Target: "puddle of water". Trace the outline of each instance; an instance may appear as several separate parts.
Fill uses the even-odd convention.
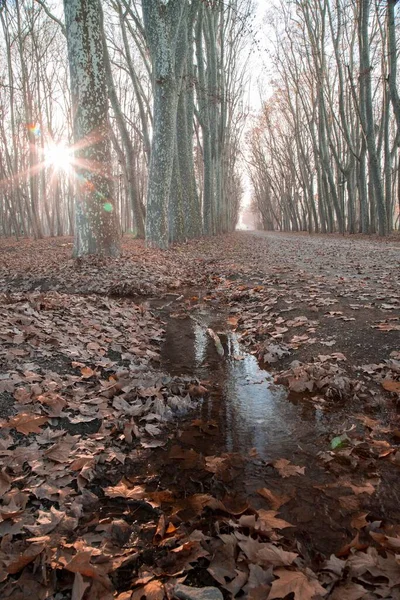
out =
[[[204,456],[220,455],[227,451],[247,458],[230,485],[229,491],[249,499],[253,507],[265,508],[265,502],[256,491],[266,486],[276,493],[289,495],[293,500],[279,508],[280,515],[294,525],[293,531],[286,530],[284,535],[292,536],[312,555],[319,552],[328,556],[349,541],[355,535],[350,526],[351,508],[344,510],[337,498],[347,492],[339,490],[328,490],[332,496],[317,487],[337,480],[337,473],[343,473],[361,483],[370,469],[367,463],[354,475],[351,466],[335,462],[336,469],[328,470],[318,456],[319,451],[329,451],[331,439],[357,423],[353,415],[360,410],[356,405],[329,404],[325,409],[300,395],[288,395],[285,388],[275,385],[271,374],[260,367],[255,357],[244,350],[235,334],[229,330],[224,315],[215,308],[207,307],[192,314],[182,313],[170,314],[166,320],[166,341],[162,349],[162,366],[172,375],[189,375],[202,381],[210,391],[199,406],[198,412],[179,426],[177,440],[184,450],[192,449]],[[398,519],[398,502],[394,480],[397,476],[389,466],[383,472],[379,492],[360,501],[360,510],[365,510],[373,520],[385,519],[395,523]],[[196,471],[189,476],[175,464],[169,474],[180,488],[203,492],[201,477]],[[283,478],[268,463],[282,457],[299,466],[305,466],[305,476]],[[218,354],[215,342],[207,332],[207,328],[212,328],[220,337],[224,350],[224,357]],[[217,478],[216,482],[211,478],[208,485],[223,486]],[[162,465],[166,459],[163,454],[160,458]],[[216,493],[211,486],[211,494]]]
[[[211,394],[205,398],[201,411],[203,419],[215,419],[220,426],[219,451],[247,453],[254,447],[262,459],[270,459],[285,455],[293,455],[302,441],[310,438],[320,413],[308,405],[300,404],[296,405],[288,399],[287,391],[283,387],[275,385],[271,374],[260,368],[255,357],[243,350],[235,333],[225,330],[220,336],[224,349],[224,356],[219,356],[215,342],[206,330],[209,328],[218,333],[221,327],[218,316],[207,311],[202,311],[193,318],[177,319],[170,319],[167,326],[167,337],[162,354],[163,366],[173,375],[189,374],[210,382]]]

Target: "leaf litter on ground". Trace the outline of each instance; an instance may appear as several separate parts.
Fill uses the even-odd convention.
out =
[[[64,589],[75,600],[157,598],[172,597],[196,588],[199,599],[219,588],[232,597],[241,594],[251,598],[337,599],[397,597],[400,584],[400,569],[397,557],[400,532],[398,524],[379,520],[363,506],[376,493],[380,469],[398,469],[395,433],[400,426],[364,416],[359,428],[346,434],[346,443],[327,447],[320,457],[321,468],[340,485],[320,491],[333,494],[358,533],[324,562],[312,560],[296,537],[298,528],[289,522],[296,498],[296,484],[289,490],[283,483],[309,477],[307,469],[282,456],[272,462],[278,478],[258,488],[259,503],[226,495],[253,456],[240,458],[236,453],[205,454],[181,447],[171,451],[175,420],[191,412],[209,390],[194,378],[163,375],[158,365],[165,326],[147,304],[129,299],[135,296],[164,296],[177,290],[175,307],[195,312],[197,304],[212,302],[229,307],[228,325],[236,330],[242,344],[275,368],[275,379],[297,394],[318,393],[327,404],[364,398],[372,388],[371,402],[380,398],[376,383],[394,400],[398,397],[399,347],[391,347],[389,354],[376,356],[379,366],[360,372],[355,361],[366,365],[375,355],[352,357],[349,347],[340,345],[342,327],[361,327],[361,311],[373,313],[371,335],[392,336],[398,331],[397,317],[381,316],[399,306],[395,269],[388,280],[394,254],[391,250],[384,270],[375,269],[376,261],[370,261],[371,279],[352,280],[352,265],[365,258],[365,249],[353,242],[351,258],[341,262],[335,237],[303,244],[301,238],[272,236],[267,241],[235,234],[214,240],[193,242],[165,253],[145,249],[140,242],[127,241],[123,259],[87,259],[77,264],[69,258],[70,247],[61,240],[22,241],[19,246],[1,239],[16,249],[0,274],[1,355],[0,394],[9,402],[0,424],[0,451],[4,465],[0,475],[0,576],[2,597],[64,598]],[[167,444],[170,460],[188,482],[200,473],[203,493],[186,493],[177,483],[170,489],[156,486],[146,467],[153,453]],[[209,293],[192,293],[189,304],[181,291],[195,282]],[[340,279],[334,268],[321,275],[319,265],[340,263]],[[216,349],[222,357],[223,343],[212,329]],[[363,477],[354,477],[354,470],[370,463]],[[132,478],[127,465],[143,465]],[[375,337],[375,350],[388,344]],[[372,253],[385,250],[371,241]],[[384,281],[386,301],[378,287]],[[335,353],[322,350],[335,344]],[[298,266],[308,259],[307,270]],[[298,254],[292,253],[298,238]]]

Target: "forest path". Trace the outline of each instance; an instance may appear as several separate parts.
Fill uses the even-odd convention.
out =
[[[400,394],[400,296],[397,242],[286,234],[241,232],[175,246],[165,253],[146,249],[141,242],[125,238],[122,258],[71,260],[71,239],[0,241],[0,417],[0,450],[4,466],[0,481],[2,597],[68,598],[74,585],[74,598],[134,600],[144,597],[170,598],[178,577],[187,576],[185,583],[198,588],[209,584],[229,599],[242,589],[248,598],[281,598],[293,591],[300,600],[325,597],[340,600],[398,598],[400,569],[395,555],[400,545],[398,474],[400,459],[398,401]]]
[[[400,238],[397,234],[387,240],[361,236],[319,235],[310,235],[306,233],[290,233],[255,231],[250,231],[245,234],[265,239],[269,245],[274,260],[278,262],[285,256],[285,262],[289,261],[294,268],[305,269],[315,274],[329,273],[333,275],[348,276],[358,279],[363,275],[370,276],[378,269],[384,269],[388,265],[400,267]]]

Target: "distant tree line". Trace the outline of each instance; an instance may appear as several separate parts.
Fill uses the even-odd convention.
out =
[[[249,137],[249,172],[253,186],[253,207],[260,216],[264,229],[319,232],[378,233],[385,236],[399,226],[400,192],[400,102],[398,90],[399,12],[396,0],[292,0],[282,1],[269,11],[269,28],[274,38],[271,59],[274,71],[273,92],[265,103]]]

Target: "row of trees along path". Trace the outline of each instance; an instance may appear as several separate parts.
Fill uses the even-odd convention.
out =
[[[254,31],[255,6],[252,0],[64,0],[64,15],[46,0],[21,1],[0,4],[3,65],[0,81],[0,186],[0,218],[2,235],[62,235],[75,233],[75,255],[93,254],[118,255],[120,232],[131,231],[152,246],[166,248],[172,242],[234,230],[237,223],[245,170],[252,185],[253,207],[264,229],[387,234],[397,227],[400,202],[400,101],[397,86],[398,25],[396,0],[374,3],[370,0],[320,0],[279,2],[267,8],[268,66],[274,71],[259,114],[251,115],[245,101],[252,55],[260,56]],[[56,162],[62,140],[67,141],[63,156]],[[70,147],[74,154],[60,166]]]
[[[127,1],[64,0],[64,16],[54,14],[48,2],[37,0],[33,3],[23,1],[1,5],[0,14],[5,41],[7,69],[2,89],[4,120],[1,143],[5,151],[1,177],[5,200],[1,205],[3,234],[44,236],[75,233],[75,255],[94,254],[119,255],[119,231],[130,231],[146,240],[150,246],[165,248],[172,242],[233,230],[237,221],[242,188],[239,166],[239,144],[244,124],[243,97],[246,55],[239,51],[246,49],[251,5],[250,0],[235,0],[227,4],[194,0],[144,0],[141,4]],[[66,170],[50,168],[46,161],[49,140],[62,140],[66,132],[74,154],[72,165]]]

